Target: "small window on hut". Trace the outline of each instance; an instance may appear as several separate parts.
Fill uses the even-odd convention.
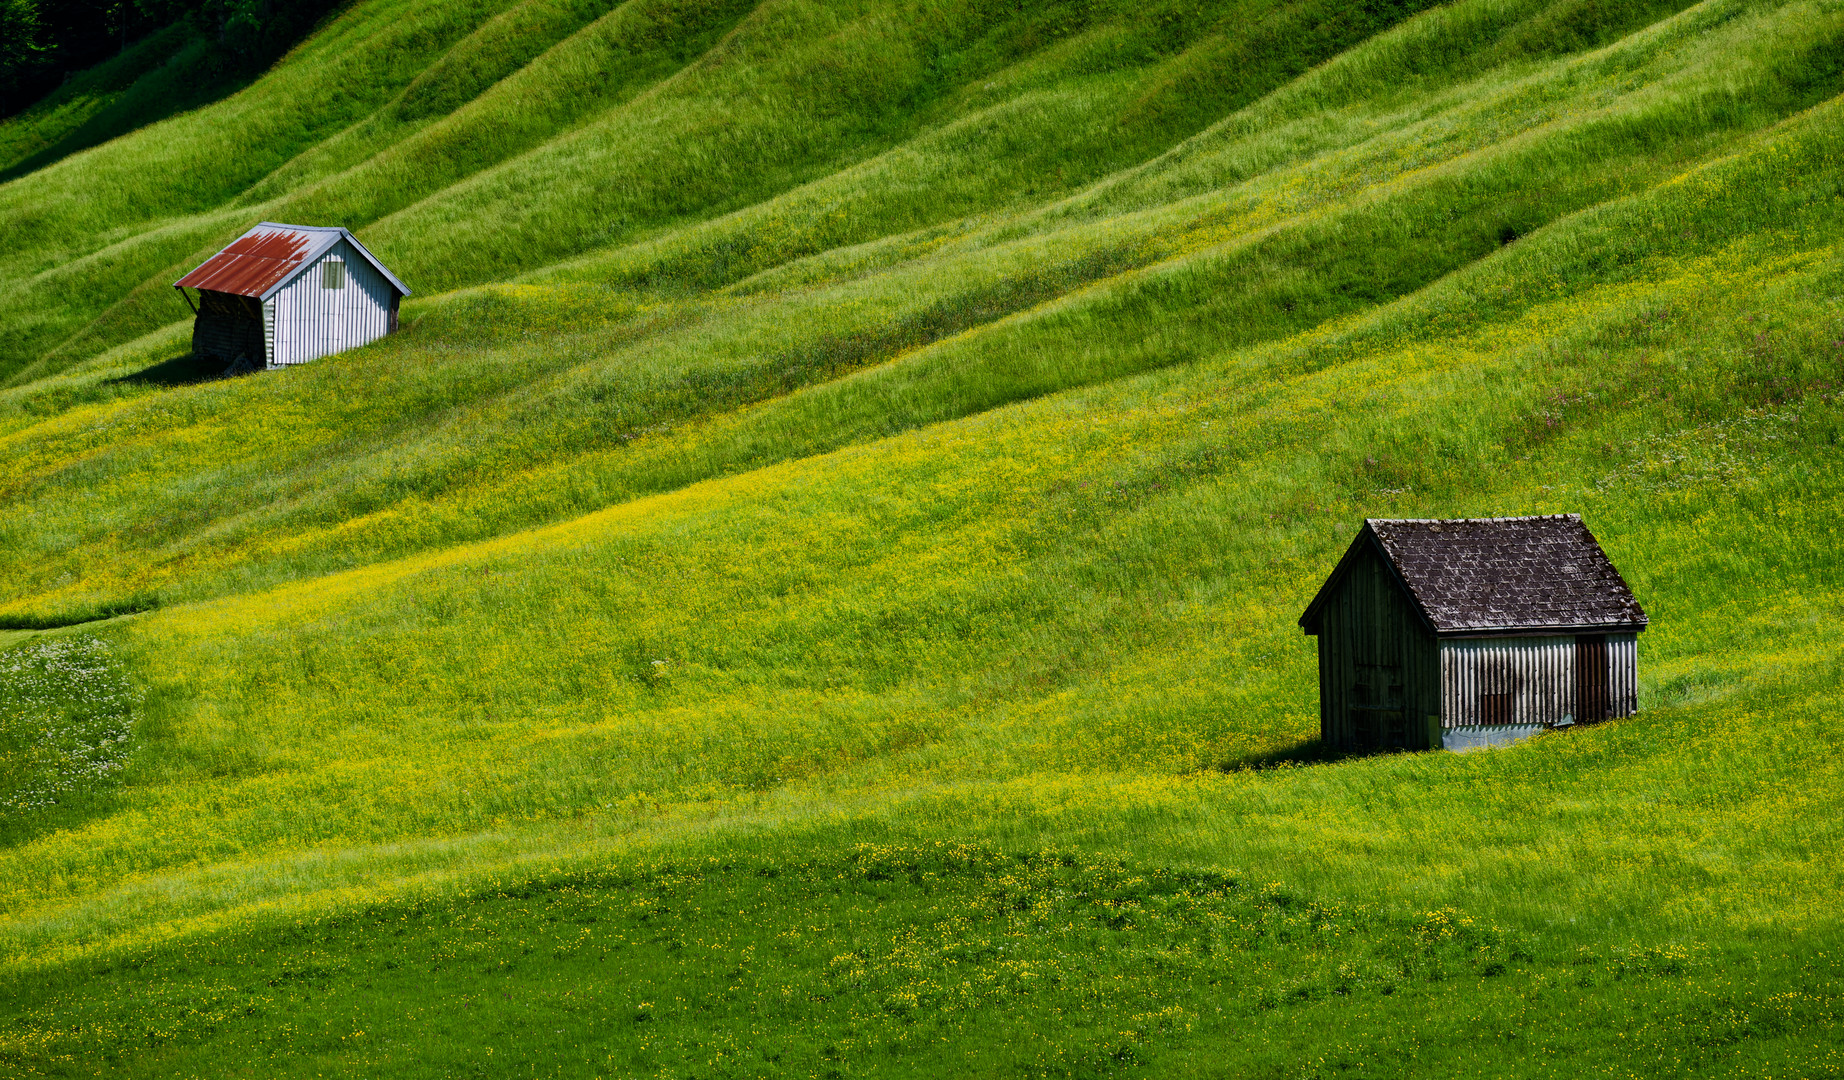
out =
[[[322,272],[322,288],[327,289],[343,289],[346,278],[346,266],[342,259],[330,259],[323,263]]]

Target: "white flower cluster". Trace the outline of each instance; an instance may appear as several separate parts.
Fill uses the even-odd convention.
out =
[[[1630,485],[1659,492],[1707,485],[1727,487],[1753,482],[1760,463],[1781,452],[1775,446],[1798,440],[1800,415],[1796,410],[1748,410],[1739,417],[1663,434],[1645,436],[1622,445],[1619,450],[1628,460],[1596,483],[1602,491],[1621,485]]]
[[[97,790],[113,783],[131,755],[134,720],[141,703],[141,693],[124,678],[121,667],[106,642],[81,637],[44,639],[0,654],[0,821],[17,819],[79,793]]]

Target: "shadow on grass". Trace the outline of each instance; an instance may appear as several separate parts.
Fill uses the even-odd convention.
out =
[[[121,803],[118,789],[110,789],[67,796],[55,805],[35,809],[11,815],[0,815],[0,851],[19,847],[49,833],[61,830],[73,830],[92,820],[112,813]]]
[[[1335,749],[1325,746],[1319,738],[1315,737],[1283,747],[1222,762],[1214,766],[1215,771],[1230,773],[1301,767],[1307,765],[1326,764],[1392,754],[1421,752],[1395,747]]]
[[[137,594],[131,596],[96,602],[47,614],[20,613],[0,616],[0,630],[51,630],[81,625],[154,610],[159,606],[159,598],[151,594]]]
[[[108,385],[122,385],[168,387],[184,386],[234,377],[226,374],[225,360],[188,353],[153,365],[131,374],[108,380]]]

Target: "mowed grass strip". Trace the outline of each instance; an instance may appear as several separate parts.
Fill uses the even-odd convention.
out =
[[[485,886],[476,894],[363,905],[278,925],[150,948],[87,968],[88,980],[28,979],[9,1014],[0,1054],[30,1075],[106,1060],[123,1076],[261,1064],[272,1075],[432,1076],[459,1069],[548,1069],[571,1075],[911,1075],[941,1068],[1095,1076],[1138,1067],[1169,1075],[1218,1075],[1225,1065],[1278,1071],[1306,1059],[1327,1071],[1486,1070],[1505,1076],[1620,1075],[1667,1058],[1680,1075],[1764,1076],[1826,1058],[1821,1030],[1836,1023],[1836,1002],[1821,991],[1779,992],[1784,984],[1835,985],[1836,964],[1775,945],[1755,951],[1745,976],[1728,975],[1724,957],[1687,944],[1537,957],[1522,937],[1447,907],[1404,917],[1315,899],[1231,873],[1165,868],[1059,850],[1009,856],[974,844],[888,841],[836,847],[835,854],[699,851]],[[1451,1039],[1456,1018],[1476,1037]],[[832,837],[803,837],[817,851]]]

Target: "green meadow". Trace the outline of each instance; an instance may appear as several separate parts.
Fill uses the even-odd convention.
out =
[[[853,3],[848,0],[355,0],[254,81],[212,81],[186,32],[155,35],[0,126],[0,1072],[10,1076],[663,1076],[1823,1077],[1844,1075],[1844,5],[1594,0]],[[1316,652],[1295,621],[1366,517],[1480,516],[1580,512],[1645,605],[1639,714],[1484,752],[1335,756],[1318,745]],[[347,225],[412,288],[397,335],[308,365],[231,379],[190,354],[190,313],[169,284],[258,220]]]

